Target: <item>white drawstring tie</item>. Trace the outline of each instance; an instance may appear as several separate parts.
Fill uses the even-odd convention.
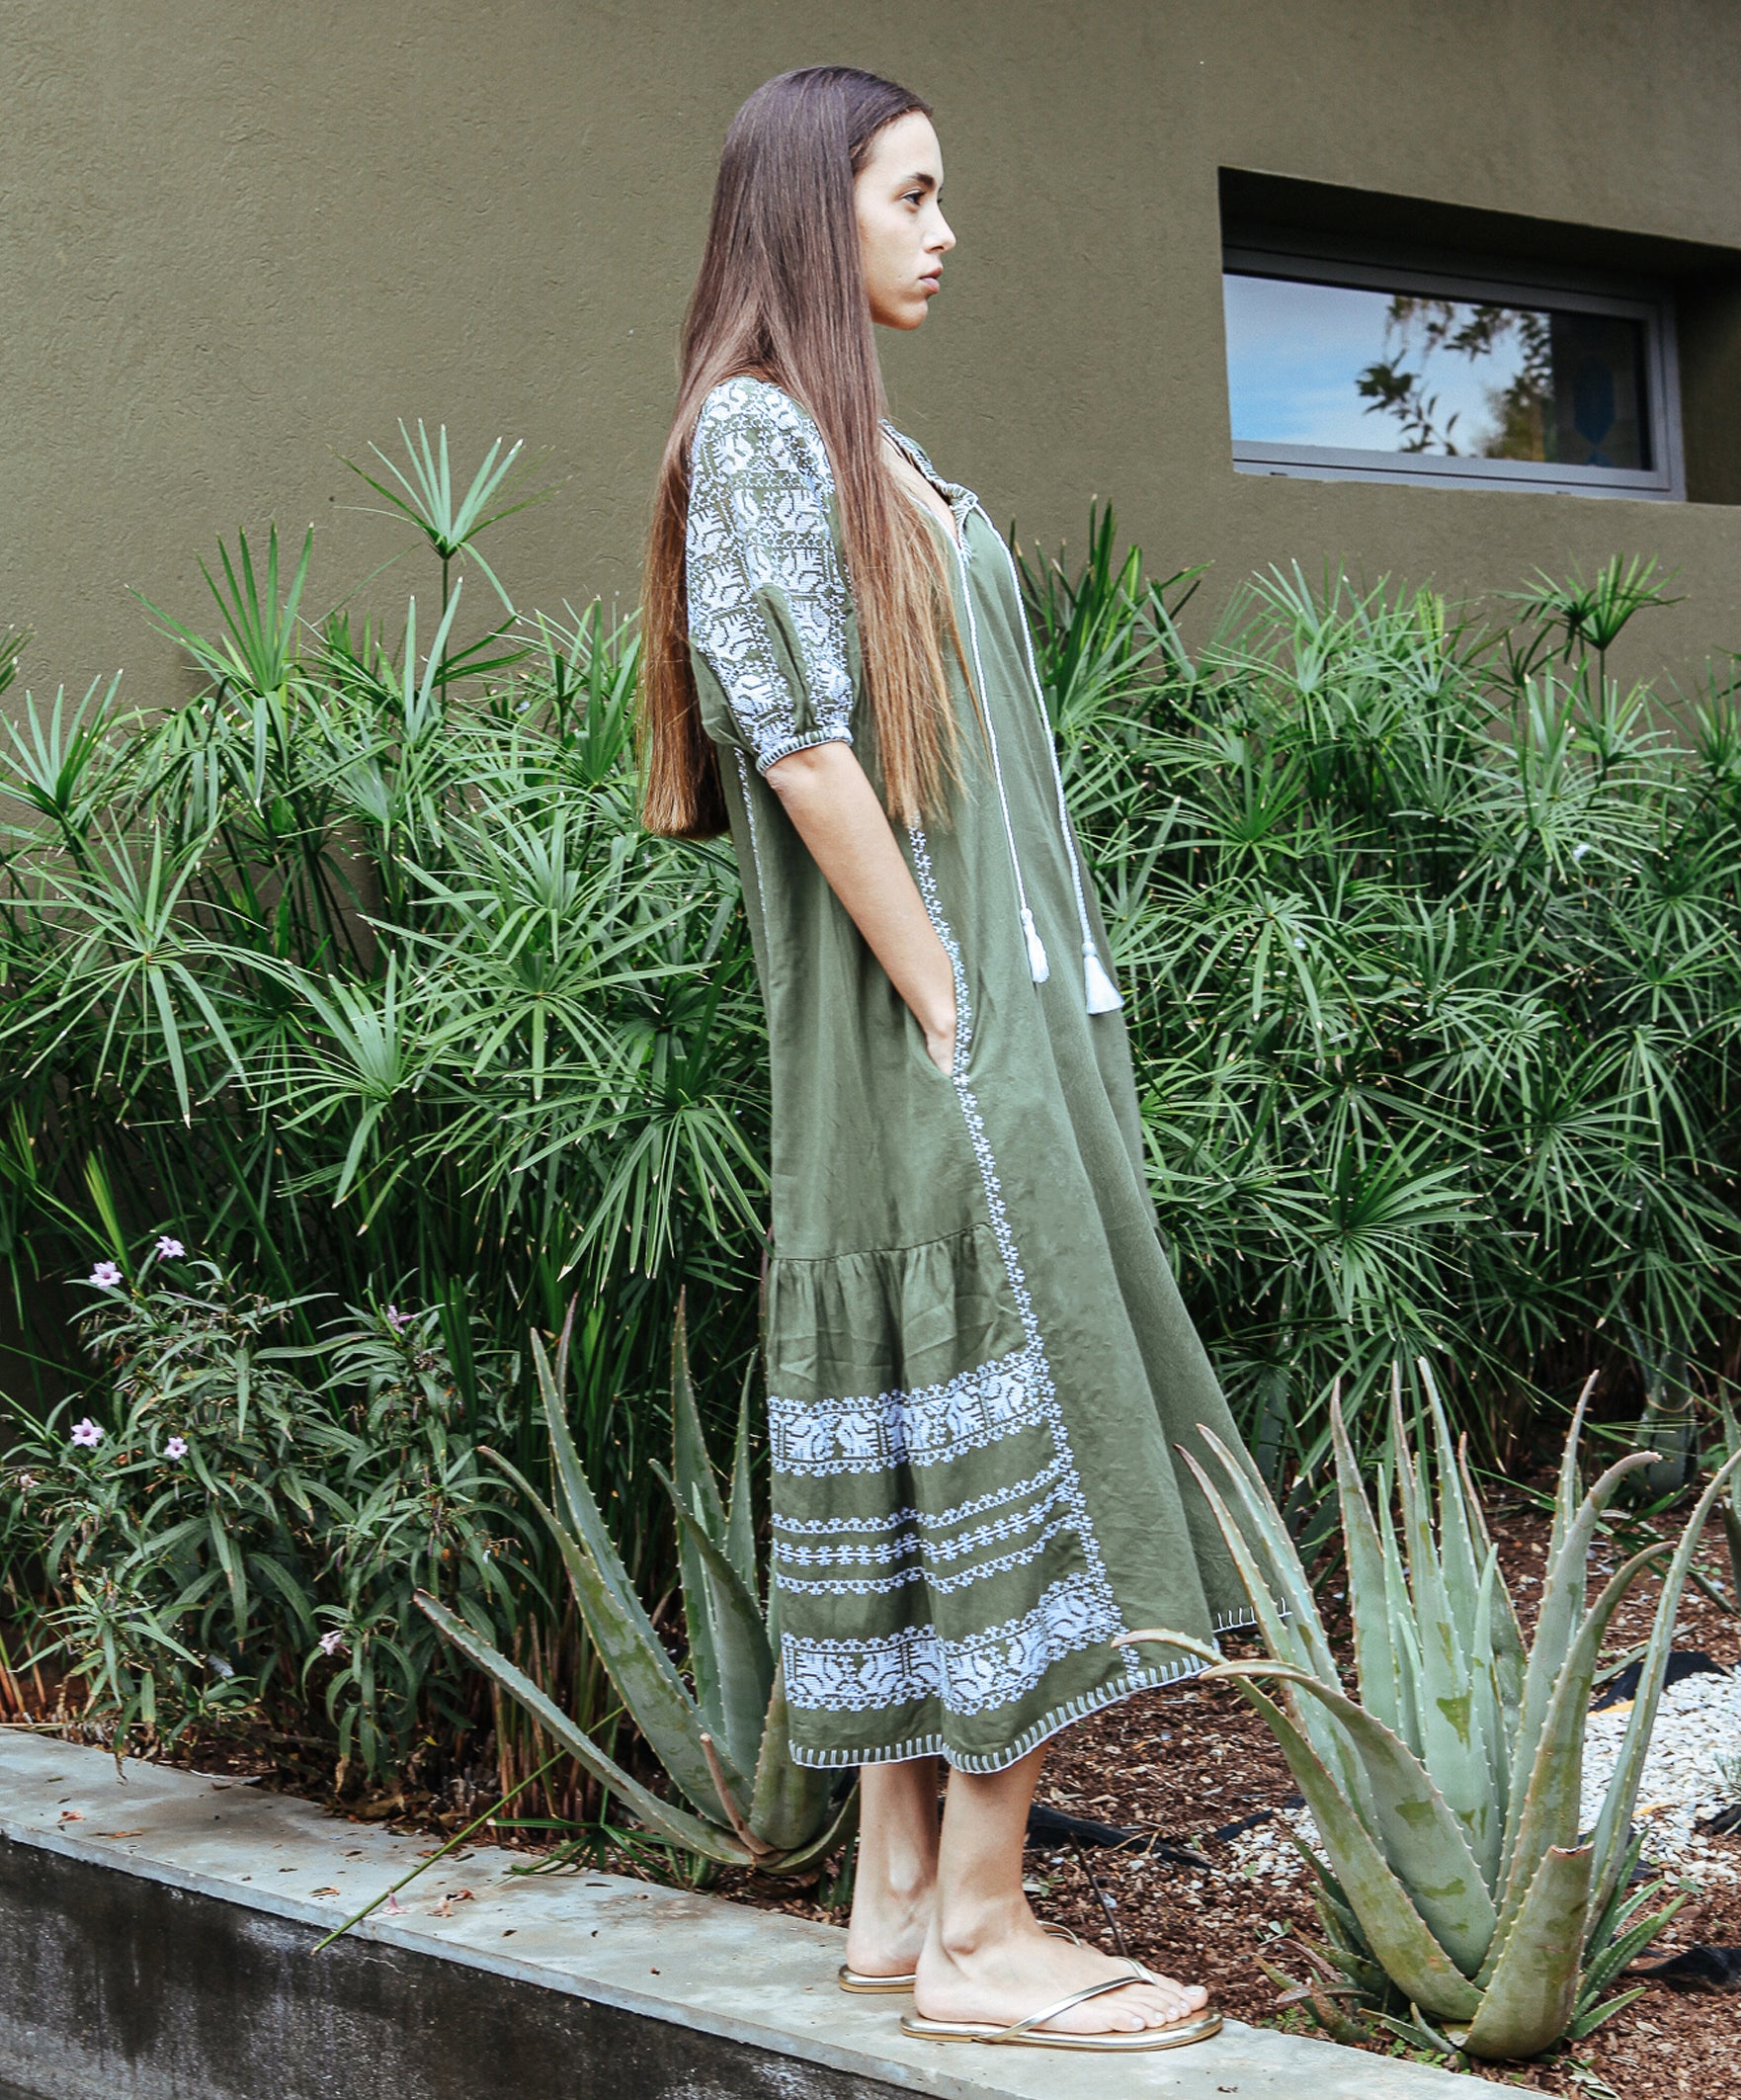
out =
[[[1081,937],[1085,1006],[1091,1015],[1118,1010],[1123,1004],[1120,992],[1101,958],[1088,910],[1080,860],[1073,835],[1055,740],[1046,710],[1021,595],[1020,576],[1012,553],[976,497],[970,494],[966,508],[981,511],[1009,564],[1030,680],[1052,771],[1060,831],[1071,874]],[[1032,980],[1039,984],[1049,978],[1049,962],[1027,896],[1005,788],[981,655],[967,563],[963,517],[957,512],[953,544],[960,570],[974,671],[1014,879]],[[911,459],[913,451],[901,434],[884,425]]]

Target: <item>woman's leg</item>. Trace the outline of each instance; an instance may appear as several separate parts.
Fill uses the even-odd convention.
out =
[[[1022,1890],[1022,1859],[1028,1811],[1044,1752],[1041,1748],[1001,1773],[983,1776],[952,1771],[937,1862],[937,1894],[933,1922],[919,1962],[915,2007],[924,2018],[1015,2023],[1077,1990],[1128,1971],[1125,1963],[1092,1948],[1044,1936]],[[1207,1999],[1202,1987],[1163,1980],[1091,2000],[1050,2024],[1068,2032],[1125,2032],[1177,2022],[1198,2011]]]
[[[861,1768],[861,1830],[846,1960],[851,1968],[870,1976],[912,1974],[930,1925],[935,1890],[939,1842],[938,1793],[940,1777],[938,1759],[928,1757]]]

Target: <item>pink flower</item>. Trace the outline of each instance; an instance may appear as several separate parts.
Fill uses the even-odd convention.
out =
[[[106,1260],[97,1263],[88,1281],[93,1285],[105,1288],[114,1288],[122,1283],[122,1271],[114,1261]]]
[[[413,1321],[414,1315],[409,1312],[401,1312],[393,1305],[389,1304],[386,1309],[385,1317],[396,1333],[400,1333]]]
[[[95,1448],[103,1439],[105,1431],[90,1418],[86,1416],[73,1426],[70,1433],[72,1445],[83,1448]]]
[[[186,1456],[189,1447],[185,1439],[176,1434],[167,1440],[164,1447],[164,1458],[173,1461],[178,1461]]]
[[[36,1483],[35,1475],[27,1471],[23,1471],[18,1476],[18,1484],[21,1490],[27,1491],[34,1487]]]
[[[157,1239],[155,1251],[160,1259],[176,1259],[184,1256],[185,1250],[182,1242],[169,1235],[162,1235]]]
[[[344,1651],[345,1641],[342,1632],[337,1629],[332,1629],[319,1637],[318,1645],[323,1655],[330,1658]]]

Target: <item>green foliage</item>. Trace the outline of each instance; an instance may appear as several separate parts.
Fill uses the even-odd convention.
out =
[[[1629,1838],[1637,1793],[1690,1563],[1737,1455],[1707,1486],[1674,1547],[1658,1541],[1626,1561],[1591,1604],[1586,1593],[1588,1555],[1604,1510],[1626,1474],[1651,1462],[1642,1451],[1617,1461],[1579,1497],[1580,1401],[1563,1454],[1538,1614],[1528,1648],[1468,1471],[1425,1361],[1419,1367],[1430,1430],[1411,1439],[1398,1390],[1374,1506],[1334,1397],[1331,1418],[1354,1638],[1357,1697],[1349,1697],[1284,1516],[1244,1459],[1209,1439],[1225,1476],[1225,1490],[1187,1456],[1246,1582],[1270,1660],[1218,1662],[1214,1651],[1160,1629],[1121,1637],[1187,1646],[1210,1663],[1205,1679],[1230,1682],[1274,1731],[1314,1819],[1322,1860],[1311,1853],[1330,1957],[1399,2036],[1481,2058],[1529,2058],[1592,2028],[1633,1993],[1606,2002],[1602,1993],[1681,1905],[1639,1919],[1651,1890],[1627,1892],[1639,1846]],[[1667,1559],[1627,1731],[1592,1833],[1580,1829],[1585,1723],[1604,1633],[1634,1583]]]
[[[16,1598],[39,1660],[62,1663],[87,1713],[112,1721],[119,1742],[135,1723],[171,1741],[191,1724],[257,1715],[294,1729],[305,1700],[322,1704],[340,1755],[374,1773],[405,1756],[419,1728],[469,1723],[468,1688],[411,1600],[421,1587],[512,1626],[524,1584],[525,1517],[478,1463],[475,1438],[508,1426],[512,1369],[482,1345],[468,1353],[469,1401],[442,1344],[440,1313],[348,1308],[313,1345],[291,1339],[291,1303],[268,1301],[166,1238],[126,1284],[112,1265],[93,1276],[96,1300],[80,1321],[100,1382],[36,1422],[18,1408],[6,1473],[0,1475],[0,1551],[40,1568],[45,1594]]]
[[[207,683],[187,705],[165,712],[124,705],[117,683],[25,706],[0,757],[0,1267],[49,1400],[66,1367],[58,1280],[150,1233],[168,1230],[282,1301],[293,1339],[313,1342],[304,1295],[478,1310],[494,1348],[518,1355],[529,1322],[553,1330],[576,1282],[588,1301],[575,1430],[637,1575],[660,1576],[639,1554],[669,1552],[641,1443],[660,1432],[672,1307],[685,1282],[725,1361],[704,1373],[729,1392],[752,1346],[768,1111],[760,1014],[729,850],[670,845],[639,831],[629,730],[639,642],[598,607],[472,632],[463,627],[475,539],[530,501],[511,492],[516,447],[455,481],[445,437],[416,426],[400,467],[378,455],[374,482],[442,564],[443,608],[433,630],[413,597],[396,639],[343,610],[309,621],[309,544],[292,563],[239,536],[208,574],[215,633],[152,610]],[[508,1447],[536,1474],[543,1450],[526,1405]],[[447,1309],[443,1334],[456,1350],[469,1322]]]
[[[705,1443],[689,1367],[685,1314],[680,1304],[672,1350],[673,1472],[656,1469],[677,1522],[689,1681],[680,1675],[636,1593],[567,1429],[566,1388],[572,1307],[552,1370],[536,1334],[532,1342],[552,1449],[557,1506],[546,1505],[528,1481],[507,1469],[541,1516],[561,1554],[580,1615],[628,1714],[688,1807],[651,1793],[607,1754],[581,1726],[478,1632],[475,1615],[420,1593],[417,1601],[435,1625],[599,1782],[630,1807],[646,1830],[699,1859],[781,1874],[808,1869],[847,1840],[857,1819],[856,1788],[844,1804],[836,1800],[835,1774],[800,1767],[789,1757],[787,1709],[771,1603],[765,1616],[753,1540],[749,1455],[750,1387],[746,1382],[727,1504],[722,1497]]]
[[[1452,1402],[1489,1457],[1532,1428],[1536,1393],[1566,1389],[1592,1361],[1654,1409],[1653,1444],[1685,1477],[1687,1387],[1731,1353],[1741,1302],[1735,1068],[1741,1030],[1741,725],[1731,689],[1714,690],[1677,725],[1650,688],[1621,691],[1606,674],[1606,652],[1633,613],[1664,600],[1650,564],[1610,564],[1594,585],[1530,595],[1530,631],[1487,631],[1456,618],[1441,598],[1274,573],[1251,584],[1199,647],[1186,644],[1177,584],[1144,585],[1133,555],[1120,568],[1103,516],[1081,571],[1031,564],[1027,588],[1073,802],[1104,895],[1133,1039],[1152,1181],[1188,1302],[1273,1479],[1290,1465],[1321,1473],[1329,1447],[1322,1402],[1338,1375],[1358,1414],[1394,1357],[1426,1350],[1453,1369]]]

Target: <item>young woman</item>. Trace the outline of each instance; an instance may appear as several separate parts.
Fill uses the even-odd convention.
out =
[[[732,832],[768,1015],[773,1088],[772,1237],[766,1302],[775,1572],[793,1758],[809,1767],[863,1767],[863,1831],[843,1984],[915,1993],[909,2033],[1050,2047],[1160,2048],[1202,2039],[1220,2025],[1202,1990],[1044,1931],[1022,1892],[1022,1841],[1045,1741],[1067,1722],[1195,1668],[1176,1650],[1113,1645],[1125,1629],[1163,1626],[1202,1639],[1250,1617],[1238,1579],[1173,1447],[1237,1434],[1165,1261],[1146,1185],[1129,1055],[1101,916],[1070,825],[1010,554],[978,502],[887,424],[871,324],[909,331],[923,322],[954,238],[942,213],[943,160],[925,103],[885,81],[847,68],[810,68],[769,81],[739,111],[724,147],[705,251],[683,341],[681,393],[658,486],[646,584],[645,820],[671,836]]]

